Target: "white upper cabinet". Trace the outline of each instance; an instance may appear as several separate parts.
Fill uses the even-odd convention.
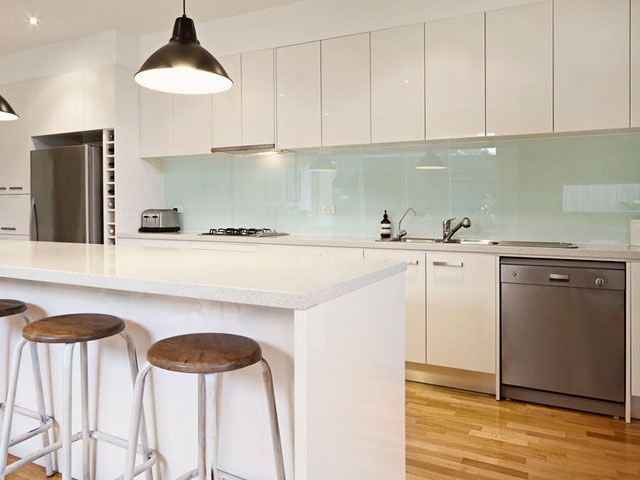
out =
[[[371,142],[376,143],[425,140],[425,121],[424,98],[425,83],[424,76],[424,24],[371,32]]]
[[[486,109],[487,135],[508,135],[553,132],[553,10],[552,1],[486,12]]]
[[[322,41],[322,146],[366,144],[371,143],[371,79],[370,56],[370,35],[366,33]]]
[[[213,134],[212,138],[213,142],[212,147],[220,147],[237,146],[242,144],[242,90],[241,55],[230,55],[232,56],[220,57],[219,60],[234,83],[233,87],[226,91],[219,93],[213,94]]]
[[[426,26],[426,138],[431,139],[476,137],[485,135],[485,99],[484,14],[475,14],[428,22]]]
[[[148,89],[139,86],[139,98],[140,106],[139,110],[140,120],[140,157],[159,157],[168,156],[173,154],[173,95]]]
[[[0,126],[0,194],[30,193],[30,151],[31,143],[29,133],[29,107],[30,83],[26,82],[2,85],[1,91],[3,96],[11,105],[19,116],[18,121],[3,122]]]
[[[272,49],[243,54],[241,59],[242,87],[242,145],[251,145],[271,144],[275,143],[275,102],[274,98],[275,88],[274,53]]]
[[[319,41],[310,43],[280,48],[276,52],[277,92],[277,144],[280,149],[316,147],[321,146],[321,72],[320,45]]]
[[[631,0],[631,69],[632,67],[631,76],[632,83],[631,86],[631,127],[640,127],[640,0]]]
[[[173,122],[174,142],[173,155],[190,155],[209,154],[212,144],[212,95],[173,95]]]
[[[83,74],[83,130],[96,130],[108,128],[113,128],[115,125],[115,70],[113,64],[84,71]]]
[[[66,74],[34,80],[32,84],[32,95],[30,101],[30,130],[32,136],[83,131],[84,122],[83,107],[83,72],[75,72]]]
[[[555,95],[554,122],[556,131],[571,131],[629,127],[629,110],[630,106],[629,87],[630,68],[629,63],[629,0],[554,0]]]
[[[427,363],[433,365],[494,374],[496,365],[496,326],[497,320],[496,297],[497,280],[496,275],[496,259],[493,255],[469,253],[427,252]]]

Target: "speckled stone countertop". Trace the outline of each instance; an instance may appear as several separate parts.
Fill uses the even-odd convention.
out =
[[[0,278],[27,280],[78,286],[193,298],[250,305],[303,310],[328,301],[404,271],[408,268],[403,262],[319,257],[282,257],[243,252],[227,252],[156,247],[112,246],[6,240],[0,242]]]
[[[187,241],[262,244],[312,246],[402,250],[416,251],[441,251],[487,253],[504,256],[514,256],[585,259],[595,260],[640,261],[640,247],[624,245],[597,245],[593,244],[579,245],[579,248],[568,249],[529,247],[519,247],[499,245],[488,245],[425,243],[381,242],[374,239],[359,237],[333,236],[316,236],[294,235],[267,238],[202,236],[195,233],[180,233],[176,234],[168,233],[132,233],[130,234],[119,234],[119,238],[132,239],[165,240],[178,240]]]

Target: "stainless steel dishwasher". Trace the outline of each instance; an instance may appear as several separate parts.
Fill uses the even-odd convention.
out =
[[[625,263],[513,258],[502,258],[501,263],[501,397],[618,416],[624,415],[625,387]]]

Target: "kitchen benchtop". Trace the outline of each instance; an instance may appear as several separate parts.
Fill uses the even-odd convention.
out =
[[[0,277],[79,286],[183,297],[261,306],[303,310],[328,301],[405,271],[407,267],[403,262],[319,257],[290,258],[252,253],[136,246],[113,246],[4,240],[0,244]]]
[[[241,237],[205,236],[194,233],[120,233],[117,238],[132,239],[169,240],[234,243],[304,246],[357,248],[376,249],[390,249],[404,251],[435,251],[481,253],[490,253],[494,255],[589,259],[596,260],[640,261],[640,247],[612,244],[607,245],[585,244],[573,249],[541,247],[519,247],[503,245],[487,245],[428,243],[381,242],[374,239],[363,237],[292,235],[277,237]]]

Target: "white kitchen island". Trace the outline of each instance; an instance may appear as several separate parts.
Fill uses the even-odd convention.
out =
[[[29,303],[32,318],[67,313],[91,312],[121,315],[135,341],[141,362],[150,344],[168,336],[197,332],[224,332],[245,335],[258,341],[273,371],[288,479],[305,480],[400,480],[404,478],[404,324],[396,319],[404,317],[403,284],[404,263],[309,257],[282,258],[250,253],[150,247],[127,247],[6,241],[0,243],[0,298],[16,298]],[[223,376],[220,394],[220,468],[245,479],[260,480],[275,479],[269,432],[268,413],[258,365]],[[146,393],[148,420],[152,445],[160,451],[156,478],[171,480],[196,466],[197,414],[197,376],[154,370]],[[89,344],[91,428],[125,437],[127,433],[131,402],[131,385],[125,348],[118,336]],[[48,407],[59,418],[62,402],[62,347],[39,345]],[[112,446],[96,444],[96,480],[110,479],[122,474],[125,452]],[[3,347],[1,360],[3,392],[6,388],[9,354],[20,336],[21,320],[17,318],[1,322]],[[28,407],[34,405],[28,355],[24,356],[17,403]],[[74,431],[80,430],[79,384],[75,381]],[[80,444],[74,447],[74,478],[81,478]],[[40,442],[37,438],[11,451],[20,457]],[[15,432],[33,425],[16,416]]]

